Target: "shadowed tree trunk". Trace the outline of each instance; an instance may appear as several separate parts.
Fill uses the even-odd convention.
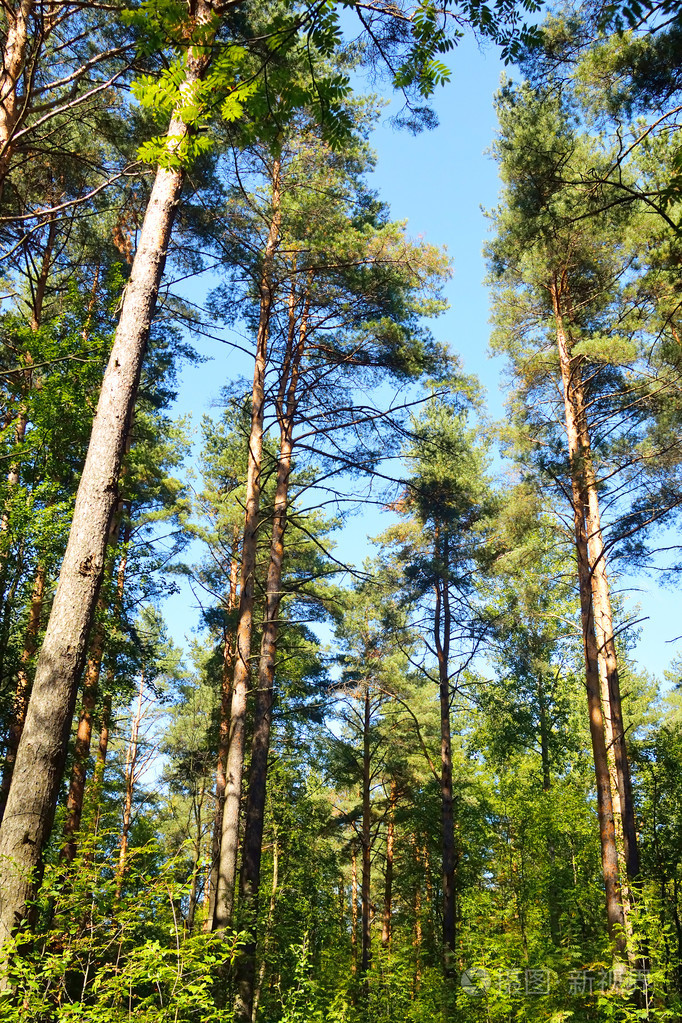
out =
[[[279,241],[281,214],[280,161],[278,157],[273,160],[271,183],[271,215],[260,287],[260,309],[255,358],[248,460],[245,521],[243,538],[239,612],[231,705],[219,869],[213,923],[214,929],[221,930],[229,926],[232,918],[237,862],[239,819],[242,788],[246,716],[251,650],[257,539],[259,520],[265,394],[264,390],[269,326],[273,302],[272,278],[273,260]]]
[[[0,834],[0,944],[4,942],[26,913],[26,904],[39,883],[43,848],[51,832],[59,785],[62,777],[78,684],[86,654],[88,638],[104,570],[108,531],[117,496],[117,484],[151,322],[153,316],[175,214],[183,186],[184,169],[158,167],[123,301],[120,317],[95,416],[86,460],[77,494],[70,534],[50,618],[36,668],[33,690]],[[210,46],[190,47],[185,60],[184,95],[205,74],[211,59]],[[190,132],[178,111],[172,116],[167,137],[168,149],[175,152]],[[197,0],[194,12],[196,22],[203,25],[212,17],[214,5],[207,0]]]
[[[358,883],[357,860],[357,850],[354,840],[351,844],[351,929],[352,971],[353,975],[357,975],[357,941],[358,919]]]
[[[28,707],[31,684],[29,670],[30,662],[37,649],[37,643],[44,597],[46,579],[45,566],[42,562],[37,566],[31,600],[28,623],[19,668],[11,721],[9,730],[5,760],[0,788],[0,822],[3,815],[11,783],[16,755],[24,725]]]

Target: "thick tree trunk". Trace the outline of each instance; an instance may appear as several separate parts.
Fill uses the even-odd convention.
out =
[[[225,929],[232,921],[236,875],[247,703],[251,650],[257,539],[259,520],[265,394],[264,390],[269,326],[273,302],[272,279],[273,261],[278,244],[281,218],[281,201],[280,160],[275,158],[272,171],[271,217],[264,255],[264,265],[260,288],[260,311],[254,372],[247,475],[246,509],[242,553],[239,614],[231,708],[219,868],[213,925],[216,930]]]
[[[91,624],[104,570],[108,530],[117,497],[117,485],[126,439],[136,397],[142,363],[163,270],[175,212],[182,191],[184,170],[158,167],[125,295],[113,347],[103,382],[54,603],[36,669],[34,685],[0,834],[0,945],[4,942],[26,913],[26,904],[39,882],[42,851],[51,831],[57,795],[63,771],[79,677],[83,668]],[[185,92],[203,76],[210,63],[210,48],[205,46],[188,51]],[[168,148],[174,151],[189,132],[179,114],[172,117],[168,133]],[[206,0],[197,0],[196,20],[204,24],[212,14],[212,5]]]
[[[386,849],[386,859],[382,932],[382,945],[385,950],[390,947],[392,928],[392,900],[393,878],[394,848],[395,809],[397,797],[397,787],[395,779],[391,779],[387,828]]]
[[[41,562],[37,566],[32,595],[28,621],[23,650],[21,655],[11,721],[9,731],[5,761],[0,789],[0,822],[2,818],[11,784],[16,755],[23,730],[28,706],[31,686],[29,670],[30,662],[37,648],[37,642],[43,605],[46,579],[45,565]]]
[[[601,664],[606,683],[604,707],[615,766],[618,800],[622,826],[623,846],[628,880],[635,885],[640,873],[640,867],[631,777],[625,734],[609,584],[607,575],[606,556],[601,525],[598,489],[592,461],[590,438],[581,389],[578,396],[580,401],[582,461],[586,495],[586,526],[590,559],[595,626]]]
[[[30,35],[29,23],[36,5],[34,0],[23,0],[13,7],[9,4],[3,4],[7,25],[0,75],[0,195],[7,173],[12,153],[12,141],[21,109],[21,102],[19,98],[23,73],[25,68]]]
[[[586,512],[582,474],[579,423],[574,396],[574,386],[579,385],[579,364],[571,357],[560,309],[560,289],[556,284],[552,290],[556,323],[558,348],[563,388],[567,438],[570,461],[576,551],[586,674],[586,685],[591,738],[596,780],[602,861],[609,932],[619,953],[623,950],[624,916],[620,888],[611,788],[601,702],[597,644],[594,624],[592,583],[586,526]]]
[[[288,343],[279,390],[278,415],[280,426],[280,446],[277,469],[272,532],[266,587],[266,604],[259,663],[257,701],[253,736],[243,842],[240,893],[243,925],[249,930],[251,937],[245,946],[237,967],[238,993],[235,1009],[235,1021],[247,1023],[251,1020],[256,962],[256,923],[266,797],[266,790],[280,606],[281,602],[285,535],[286,530],[294,428],[300,365],[307,334],[308,303],[304,308],[297,346],[292,353],[295,323],[295,302],[290,302]]]

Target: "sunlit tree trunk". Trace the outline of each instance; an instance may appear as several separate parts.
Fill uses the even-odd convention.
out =
[[[43,848],[51,832],[59,785],[62,777],[80,675],[84,665],[90,629],[104,570],[108,531],[117,496],[117,482],[135,400],[151,321],[153,316],[175,214],[184,182],[184,169],[158,167],[122,305],[120,317],[95,416],[87,456],[76,499],[70,534],[48,625],[36,669],[33,689],[0,834],[0,944],[4,942],[25,914],[26,905],[40,879]],[[203,77],[211,61],[211,46],[189,47],[185,63],[184,95]],[[167,137],[167,147],[174,152],[189,133],[179,111],[172,116]],[[196,23],[205,24],[213,17],[214,5],[208,0],[197,0],[193,11]]]
[[[212,927],[218,878],[225,788],[225,775],[229,742],[231,704],[234,669],[235,644],[230,619],[231,614],[238,606],[238,587],[239,565],[237,558],[237,549],[238,538],[236,528],[233,537],[229,592],[227,600],[225,630],[221,675],[221,696],[215,795],[215,813],[212,836],[208,910],[204,929],[210,931]]]
[[[260,309],[253,383],[247,476],[245,524],[243,537],[239,613],[231,705],[219,869],[214,914],[214,929],[224,929],[231,923],[236,876],[248,688],[250,666],[257,540],[259,520],[267,348],[270,319],[274,298],[272,283],[273,261],[279,241],[281,214],[281,162],[277,158],[273,161],[271,183],[271,216],[265,249],[263,271],[260,284]]]
[[[284,539],[286,531],[293,442],[293,434],[300,366],[307,335],[309,303],[305,303],[298,334],[295,342],[295,322],[296,304],[293,297],[289,304],[288,344],[281,376],[278,398],[278,418],[280,426],[280,445],[277,465],[272,532],[266,586],[266,602],[258,672],[258,686],[244,830],[240,892],[243,925],[248,927],[252,939],[246,944],[238,965],[238,994],[234,1019],[247,1022],[251,1019],[255,970],[257,900],[260,875],[275,672],[284,557]]]
[[[584,650],[589,720],[596,780],[603,874],[609,932],[618,951],[623,951],[624,916],[620,886],[611,789],[601,700],[597,644],[594,624],[592,583],[586,524],[586,512],[581,467],[581,451],[579,423],[574,396],[574,386],[579,383],[579,360],[572,360],[561,313],[559,282],[555,282],[552,291],[556,323],[557,343],[563,388],[567,438],[570,462],[575,541]]]

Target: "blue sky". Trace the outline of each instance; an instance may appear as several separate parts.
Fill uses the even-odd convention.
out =
[[[481,207],[490,208],[496,204],[498,189],[496,165],[486,152],[495,134],[494,93],[505,70],[492,47],[482,53],[471,38],[464,39],[450,58],[453,79],[436,94],[434,105],[441,123],[435,130],[412,136],[389,125],[390,113],[398,108],[394,100],[372,140],[379,158],[372,182],[397,219],[407,219],[412,236],[423,235],[431,244],[446,245],[454,266],[454,276],[447,289],[451,309],[433,324],[435,334],[462,356],[465,370],[478,376],[487,391],[489,414],[496,419],[503,415],[504,396],[499,385],[503,361],[488,357],[488,295],[483,283],[485,267],[481,251],[489,228]],[[669,642],[682,631],[676,609],[678,595],[673,591],[661,591],[650,578],[624,580],[634,591],[626,599],[629,614],[635,615],[634,604],[639,600],[649,618],[643,625],[637,653],[643,668],[662,673],[679,645]],[[177,413],[192,412],[195,424],[216,399],[223,381],[252,370],[223,344],[207,341],[199,349],[212,361],[185,371]],[[352,519],[342,532],[340,556],[357,562],[370,550],[366,539],[386,526],[376,509]],[[171,631],[177,642],[197,623],[191,594],[183,588],[181,595],[169,601],[166,610]],[[376,91],[371,83],[366,83],[366,91]]]

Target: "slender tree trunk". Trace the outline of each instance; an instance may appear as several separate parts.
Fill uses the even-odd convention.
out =
[[[64,827],[64,844],[62,852],[63,859],[68,863],[72,863],[75,858],[77,850],[76,836],[81,822],[87,770],[87,761],[89,757],[94,714],[96,706],[105,639],[104,623],[99,622],[95,630],[84,677],[82,706],[79,718],[74,751],[74,760],[71,774]]]
[[[242,853],[242,864],[240,890],[243,925],[249,930],[251,937],[245,946],[238,964],[238,994],[235,1009],[235,1020],[246,1023],[251,1020],[256,961],[256,921],[266,797],[266,790],[280,606],[281,602],[285,535],[287,519],[294,425],[300,365],[307,335],[308,303],[304,308],[296,350],[292,353],[295,323],[295,302],[290,302],[289,342],[279,390],[278,415],[280,426],[280,446],[277,469],[272,532],[266,587],[266,604],[259,663],[257,702],[253,736]]]
[[[276,158],[272,170],[271,217],[264,255],[264,267],[260,287],[260,311],[255,360],[247,476],[246,509],[242,553],[239,614],[230,720],[229,744],[226,766],[225,792],[218,879],[214,915],[214,929],[223,930],[231,923],[235,889],[248,688],[250,664],[257,540],[259,520],[263,431],[265,396],[264,392],[269,325],[274,297],[272,287],[273,262],[278,244],[281,218],[281,199],[280,160]]]
[[[579,381],[579,362],[572,360],[561,315],[559,285],[555,284],[552,289],[557,332],[557,341],[563,386],[567,436],[570,461],[576,551],[586,674],[586,685],[594,766],[596,779],[603,875],[605,887],[607,916],[609,932],[619,953],[623,951],[624,916],[620,888],[611,788],[601,702],[597,644],[594,624],[592,587],[586,523],[586,513],[581,468],[580,436],[573,389]]]
[[[78,723],[67,803],[67,811],[63,829],[64,841],[62,856],[67,863],[73,863],[77,850],[76,836],[80,827],[83,810],[88,761],[90,752],[94,716],[98,698],[101,669],[106,637],[105,624],[102,618],[106,610],[101,595],[98,601],[99,619],[96,624],[84,676],[82,705]],[[123,501],[119,500],[112,522],[109,537],[109,544],[112,549],[117,545],[123,509]],[[125,554],[119,567],[119,577],[117,589],[116,604],[119,611],[122,601],[126,559]],[[114,565],[113,552],[109,574],[113,574]],[[126,544],[130,534],[130,526],[126,527]]]
[[[362,859],[361,892],[361,973],[364,979],[370,968],[372,955],[371,950],[371,747],[370,743],[371,711],[370,685],[365,684],[363,722],[363,765],[362,788],[362,833],[361,837]],[[365,979],[365,994],[368,994],[367,980]]]
[[[30,662],[36,650],[45,590],[46,576],[45,564],[41,561],[37,567],[32,594],[28,622],[23,649],[21,655],[11,721],[9,731],[5,761],[0,788],[0,820],[2,819],[11,783],[16,755],[24,725],[28,706],[31,685],[29,670]]]
[[[129,834],[132,821],[132,810],[135,784],[137,779],[136,769],[137,765],[139,744],[139,731],[142,715],[142,704],[144,692],[144,672],[140,677],[137,706],[132,719],[131,730],[131,737],[126,749],[125,784],[125,791],[123,817],[119,848],[119,856],[116,875],[115,899],[120,900],[127,863],[127,855]]]
[[[40,880],[42,850],[50,835],[59,785],[62,777],[79,678],[83,668],[89,632],[104,571],[108,529],[117,497],[117,484],[151,322],[153,316],[175,212],[182,191],[184,170],[158,167],[124,299],[112,351],[104,377],[85,464],[79,485],[69,538],[53,606],[39,658],[23,735],[17,754],[13,780],[0,833],[0,944],[4,943],[26,912],[26,904]],[[210,65],[210,47],[205,45],[188,50],[183,94],[189,94]],[[175,151],[190,132],[178,112],[172,116],[167,138],[168,149]],[[197,0],[194,19],[203,25],[212,17],[213,5],[207,0]]]
[[[202,810],[204,801],[206,784],[205,778],[202,779],[198,795],[194,800],[194,811],[196,830],[196,838],[194,850],[190,891],[188,901],[188,911],[186,921],[187,934],[191,935],[193,930],[196,911],[199,875],[199,866],[201,857],[202,841]]]
[[[357,942],[358,920],[358,883],[357,860],[357,851],[355,841],[351,842],[351,927],[352,973],[355,977],[357,973]]]
[[[258,1008],[267,966],[267,958],[271,944],[278,885],[279,863],[279,845],[276,831],[273,843],[273,872],[265,938],[253,1000],[251,1023],[256,1023]]]
[[[49,224],[46,242],[40,269],[34,285],[32,281],[32,298],[30,324],[32,332],[36,333],[40,328],[47,285],[52,264],[57,224],[53,218]],[[11,463],[7,477],[7,496],[0,518],[0,603],[4,597],[9,549],[10,507],[12,496],[20,481],[20,463],[18,459]],[[28,409],[27,398],[34,385],[31,353],[27,351],[24,355],[26,366],[21,373],[21,391],[22,395],[14,428],[14,444],[17,449],[24,441],[28,424]]]
[[[392,930],[392,900],[393,878],[394,848],[395,809],[397,798],[397,783],[392,777],[390,785],[389,807],[387,827],[386,850],[386,860],[383,915],[382,928],[382,947],[387,950],[390,946]]]
[[[436,581],[436,596],[434,626],[434,637],[438,663],[441,729],[441,809],[442,831],[443,911],[442,938],[445,975],[449,977],[453,973],[456,948],[455,883],[456,865],[452,778],[452,762],[450,706],[449,649],[451,630],[451,612],[449,596],[449,579],[445,576]],[[449,559],[447,548],[447,538],[441,538],[438,531],[436,537],[437,544],[443,546],[442,556],[445,572],[448,573]]]
[[[215,813],[212,837],[208,911],[204,929],[208,931],[212,930],[218,879],[225,789],[226,767],[229,744],[230,723],[235,647],[230,616],[238,605],[238,582],[239,566],[236,550],[238,540],[235,528],[233,541],[230,575],[230,585],[228,595],[222,665],[220,717],[215,795]]]

